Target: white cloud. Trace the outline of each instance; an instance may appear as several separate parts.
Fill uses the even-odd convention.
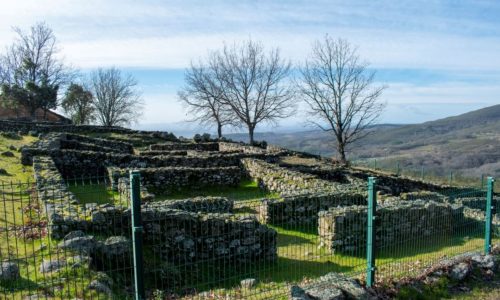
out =
[[[399,4],[389,1],[374,3],[363,1],[294,1],[290,3],[267,1],[263,2],[241,1],[230,3],[223,1],[110,1],[88,0],[73,1],[55,0],[27,0],[3,2],[0,14],[0,49],[12,42],[13,35],[9,27],[14,25],[26,27],[35,22],[44,20],[53,27],[68,60],[83,68],[105,65],[116,65],[122,67],[151,67],[172,68],[185,67],[189,61],[205,54],[209,48],[220,47],[223,41],[231,41],[250,37],[261,40],[268,46],[280,46],[285,54],[295,60],[301,60],[307,55],[312,41],[326,33],[350,39],[353,43],[359,45],[362,56],[378,67],[498,70],[500,65],[497,55],[500,51],[500,36],[495,22],[464,11],[476,12],[497,7],[494,2],[476,3],[471,4],[466,2],[457,8],[436,2],[417,5],[409,1]]]
[[[83,69],[111,66],[122,68],[184,68],[192,60],[205,55],[211,49],[219,48],[223,42],[252,38],[263,42],[267,47],[280,46],[283,56],[299,63],[309,54],[311,42],[327,33],[334,37],[344,37],[359,47],[360,54],[376,68],[439,70],[453,74],[471,74],[476,82],[440,82],[422,84],[396,83],[387,82],[390,86],[383,96],[391,107],[429,105],[440,107],[457,104],[466,105],[492,105],[500,102],[497,97],[500,93],[498,82],[500,66],[500,18],[493,16],[500,6],[493,1],[463,1],[459,4],[447,4],[443,1],[429,1],[424,4],[411,1],[265,1],[165,1],[155,0],[143,1],[121,0],[25,0],[21,1],[3,1],[0,13],[0,51],[14,39],[11,26],[26,28],[35,22],[46,21],[54,30],[67,62]],[[181,105],[176,100],[175,91],[178,87],[169,85],[163,93],[153,93],[160,89],[145,82],[140,82],[146,88],[144,98],[147,102],[145,118],[149,122],[177,122],[185,119]],[[403,110],[390,110],[400,114]],[[294,120],[304,119],[302,115]]]

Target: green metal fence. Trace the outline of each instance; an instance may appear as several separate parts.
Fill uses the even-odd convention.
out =
[[[0,220],[0,294],[7,299],[22,299],[29,296],[52,299],[274,299],[287,299],[292,285],[313,285],[319,277],[334,272],[358,279],[363,285],[371,286],[385,281],[415,274],[442,259],[473,251],[489,251],[498,236],[498,220],[495,208],[499,199],[493,192],[493,178],[485,178],[485,186],[472,188],[444,187],[440,190],[402,193],[397,198],[385,193],[384,179],[369,178],[362,199],[353,200],[353,205],[322,207],[323,200],[314,198],[307,202],[285,206],[278,195],[261,190],[255,182],[245,182],[237,188],[210,188],[196,191],[184,190],[164,195],[158,190],[154,201],[141,201],[140,175],[132,172],[127,191],[118,191],[107,178],[89,178],[60,182],[30,183],[1,183]],[[205,197],[197,200],[181,200],[194,195]]]

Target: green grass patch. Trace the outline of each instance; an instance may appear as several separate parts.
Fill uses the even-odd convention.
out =
[[[14,138],[9,138],[3,135],[0,135],[0,153],[7,151],[13,152],[14,157],[0,156],[0,169],[4,169],[8,173],[4,175],[0,174],[0,182],[6,183],[15,182],[24,182],[33,181],[33,172],[31,166],[23,166],[20,162],[21,153],[18,150],[23,146],[29,145],[35,141],[39,139],[31,136],[21,136]],[[11,146],[17,149],[12,151],[10,148]]]
[[[247,201],[256,200],[264,198],[278,198],[280,194],[267,192],[260,189],[255,181],[249,180],[242,180],[238,186],[234,187],[227,186],[217,187],[209,187],[201,189],[186,189],[168,194],[158,194],[153,190],[151,190],[156,196],[155,200],[173,200],[190,198],[200,196],[215,196],[226,197],[229,199],[236,201]]]
[[[103,183],[97,184],[85,184],[69,183],[68,188],[77,198],[81,204],[90,203],[105,204],[109,203],[112,204],[119,200],[120,197],[118,193],[111,190],[108,185]]]

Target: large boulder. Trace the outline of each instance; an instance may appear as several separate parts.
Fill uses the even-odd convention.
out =
[[[2,262],[0,266],[0,280],[4,281],[15,280],[19,278],[20,278],[19,268],[17,264],[12,262]]]
[[[105,270],[107,269],[124,268],[129,267],[132,261],[131,256],[131,251],[132,247],[131,243],[129,239],[123,236],[110,236],[99,246],[99,250],[95,256],[96,262],[99,265]]]
[[[66,262],[63,260],[56,260],[46,259],[45,261],[44,259],[40,265],[39,271],[42,273],[48,273],[58,271],[65,266],[66,266]]]
[[[357,281],[344,275],[332,272],[325,275],[301,287],[297,286],[292,286],[290,292],[290,298],[294,300],[320,300],[355,299],[369,299],[369,294]]]
[[[472,264],[480,268],[487,269],[494,269],[495,265],[495,260],[493,256],[491,255],[475,255],[471,257]]]
[[[89,283],[88,288],[104,294],[111,295],[112,293],[111,287],[113,286],[113,281],[107,274],[102,272],[98,272],[96,278]]]
[[[85,253],[85,254],[94,252],[95,251],[98,244],[96,240],[95,240],[93,236],[76,236],[78,237],[74,237],[61,241],[58,245],[58,247],[62,249],[71,250],[81,253]]]
[[[453,280],[461,281],[465,279],[469,274],[471,271],[471,267],[469,263],[463,262],[461,262],[452,267],[450,271],[450,278],[455,279]]]

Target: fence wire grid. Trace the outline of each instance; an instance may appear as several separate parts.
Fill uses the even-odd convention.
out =
[[[439,192],[408,193],[397,198],[386,196],[374,180],[372,200],[367,194],[358,199],[350,199],[352,206],[323,207],[321,198],[290,206],[280,204],[279,196],[261,189],[257,182],[243,181],[239,187],[181,191],[161,195],[161,191],[148,191],[155,194],[154,200],[149,200],[143,192],[136,196],[129,186],[118,191],[106,176],[52,182],[39,189],[35,182],[1,183],[0,224],[0,291],[4,299],[23,299],[36,296],[41,299],[133,299],[137,296],[152,299],[287,299],[292,285],[311,286],[321,277],[333,272],[357,279],[362,285],[367,284],[371,263],[366,257],[370,251],[374,257],[375,283],[415,275],[437,261],[468,252],[483,251],[489,242],[486,232],[488,217],[487,199],[488,186],[472,188],[447,188]],[[139,207],[140,224],[132,222],[131,196],[142,197]],[[498,214],[493,208],[491,217],[493,240],[498,238]],[[370,209],[369,200],[374,206],[373,237],[368,230]],[[134,241],[142,254],[134,259]],[[498,196],[491,194],[492,208],[496,207]],[[367,246],[367,238],[374,239],[373,248]]]

